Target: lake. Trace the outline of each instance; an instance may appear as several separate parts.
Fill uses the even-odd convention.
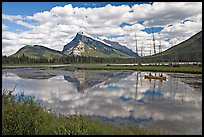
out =
[[[2,69],[2,89],[12,89],[16,87],[13,94],[18,94],[23,93],[28,96],[34,96],[36,101],[42,105],[52,109],[56,113],[60,113],[65,115],[74,114],[84,114],[94,118],[110,122],[119,122],[120,124],[124,124],[128,123],[152,129],[158,129],[167,131],[170,134],[202,134],[202,74],[167,73],[161,73],[168,78],[166,81],[144,79],[144,75],[151,73],[149,72],[123,70],[119,71],[107,70],[76,70],[70,66],[64,66],[46,67],[40,66],[42,67],[14,67]],[[154,75],[156,73],[150,72]],[[157,72],[156,75],[161,74]]]

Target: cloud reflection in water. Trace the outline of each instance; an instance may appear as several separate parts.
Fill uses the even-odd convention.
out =
[[[177,134],[189,133],[190,134],[199,134],[202,126],[202,92],[199,92],[195,89],[174,77],[165,74],[168,78],[168,80],[163,82],[156,80],[150,81],[144,78],[145,72],[123,71],[85,71],[80,70],[71,72],[67,71],[65,74],[56,74],[51,71],[52,75],[58,75],[47,79],[30,79],[16,75],[14,71],[6,74],[2,72],[2,88],[6,88],[11,89],[14,84],[18,85],[14,93],[19,93],[23,92],[27,95],[35,96],[36,99],[40,99],[44,105],[58,113],[69,114],[80,113],[114,121],[118,121],[125,124],[126,122],[139,124],[142,126],[147,126],[167,129],[171,132]]]

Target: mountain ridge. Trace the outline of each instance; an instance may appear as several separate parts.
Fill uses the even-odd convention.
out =
[[[70,56],[80,56],[91,57],[112,58],[133,58],[138,57],[138,61],[141,59],[145,61],[154,61],[152,62],[159,61],[177,61],[175,62],[182,61],[202,61],[202,31],[200,31],[193,36],[186,40],[160,53],[153,55],[149,56],[141,57],[137,55],[131,50],[126,47],[119,44],[118,42],[114,42],[106,39],[102,40],[98,38],[93,38],[92,36],[85,34],[77,33],[76,37],[69,43],[64,46],[62,51],[55,50],[44,46],[38,45],[32,45],[34,46],[28,45],[24,46],[11,56],[12,57],[19,57],[24,55],[33,58],[45,58],[50,59],[63,57]],[[124,52],[130,52],[125,54]],[[132,53],[132,56],[129,55]]]
[[[146,57],[144,58],[151,58],[157,60],[161,60],[166,61],[164,60],[171,61],[202,61],[202,29],[201,31],[195,34],[188,39],[160,53],[158,53],[154,55]]]
[[[33,58],[46,58],[50,59],[57,58],[65,56],[65,55],[61,53],[61,52],[47,47],[40,45],[27,45],[21,48],[15,53],[12,55],[10,56],[13,57],[19,57],[25,55],[23,56],[27,56]]]
[[[85,46],[90,46],[88,47],[93,48],[94,52],[100,52],[105,55],[103,56],[106,57],[112,57],[110,56],[114,54],[114,57],[135,57],[135,55],[131,54],[131,55],[126,53],[128,52],[123,52],[121,49],[123,48],[125,49],[126,48],[121,46],[123,45],[117,45],[122,47],[120,50],[119,48],[116,48],[110,44],[114,43],[112,42],[107,42],[102,40],[98,38],[95,38],[89,35],[82,33],[84,32],[79,33],[79,31],[76,35],[76,37],[70,42],[63,47],[62,53],[67,54],[65,55],[70,55],[70,53],[73,53],[73,49],[74,51],[80,42],[81,40],[84,44],[85,42]],[[129,49],[127,48],[127,50],[131,50]],[[86,55],[86,54],[87,53],[83,54]],[[89,54],[90,56],[92,55],[90,54]],[[133,50],[132,52],[134,53]]]

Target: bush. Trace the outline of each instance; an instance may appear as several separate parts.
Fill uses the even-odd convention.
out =
[[[33,102],[33,99],[24,100],[24,101],[21,100],[22,96],[19,96],[19,102],[9,102],[8,99],[11,98],[7,96],[7,98],[3,98],[4,106],[2,123],[3,125],[2,130],[2,134],[8,135],[6,134],[14,135],[18,134],[19,135],[36,134],[38,133],[38,129],[43,121],[39,114],[43,112],[43,109],[39,106],[35,105],[37,104]]]

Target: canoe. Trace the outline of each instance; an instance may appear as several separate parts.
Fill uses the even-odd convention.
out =
[[[166,80],[166,77],[165,77],[161,76],[163,77],[157,76],[153,76],[145,75],[145,79],[153,79]]]

